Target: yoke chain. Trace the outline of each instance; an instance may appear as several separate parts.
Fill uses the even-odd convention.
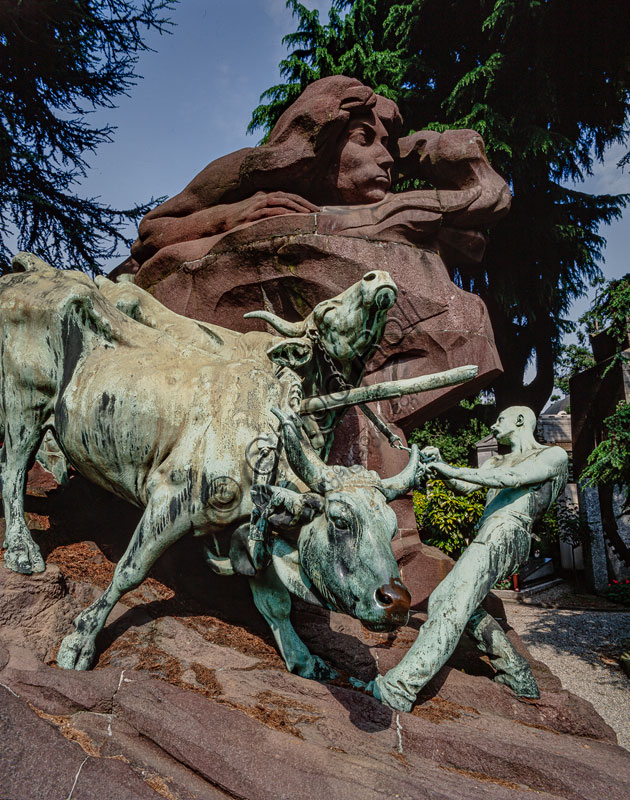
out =
[[[362,412],[370,421],[387,439],[391,447],[395,449],[411,452],[411,448],[405,446],[402,439],[392,431],[381,417],[380,417],[365,404],[359,402],[358,407]],[[315,343],[321,352],[333,376],[338,383],[341,390],[351,390],[355,387],[348,383],[343,375],[338,369],[333,359],[325,348],[318,331],[313,331],[311,335]]]

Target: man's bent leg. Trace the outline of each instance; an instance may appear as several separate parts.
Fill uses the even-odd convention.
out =
[[[492,572],[491,546],[483,543],[472,542],[452,570],[433,592],[429,600],[428,619],[422,626],[416,640],[398,665],[368,685],[375,696],[391,707],[401,710],[410,710],[419,692],[446,662],[453,652],[472,614],[485,597],[496,579]]]
[[[492,665],[497,671],[494,681],[503,683],[513,690],[519,696],[536,699],[540,696],[537,683],[527,660],[518,653],[497,621],[481,607],[477,607],[466,626],[466,631],[475,641],[480,650],[490,657]]]

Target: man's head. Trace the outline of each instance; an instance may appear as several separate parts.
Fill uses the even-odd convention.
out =
[[[491,427],[491,431],[493,435],[500,444],[509,445],[513,444],[516,439],[525,440],[533,439],[536,423],[536,416],[532,410],[528,407],[522,406],[512,406],[500,413],[496,421]]]
[[[391,186],[391,169],[395,161],[389,149],[390,132],[379,115],[378,116],[378,102],[374,109],[366,110],[352,116],[339,142],[338,157],[333,164],[329,176],[340,199],[344,204],[353,205],[374,203],[384,199]]]

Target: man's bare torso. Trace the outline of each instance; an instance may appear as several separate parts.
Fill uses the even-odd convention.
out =
[[[497,489],[489,489],[484,512],[484,519],[496,512],[514,512],[520,516],[527,517],[533,523],[541,519],[548,509],[553,499],[553,490],[551,480],[513,487]],[[509,468],[536,459],[544,459],[552,448],[548,447],[541,447],[524,453],[509,453],[505,455],[493,457],[489,463],[493,467]]]

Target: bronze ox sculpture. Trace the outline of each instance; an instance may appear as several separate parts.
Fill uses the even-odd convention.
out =
[[[319,390],[325,362],[358,383],[362,366],[382,335],[387,311],[395,301],[396,287],[386,273],[371,273],[337,298],[319,306],[285,337],[264,333],[238,334],[177,316],[133,284],[115,285],[102,278],[97,285],[82,273],[56,270],[28,253],[14,258],[14,274],[0,278],[0,421],[4,436],[0,459],[3,502],[6,520],[5,567],[24,573],[43,571],[44,561],[25,524],[23,498],[26,473],[46,432],[50,431],[66,457],[85,477],[146,510],[104,594],[74,620],[75,631],[63,640],[56,660],[62,668],[88,669],[95,655],[95,640],[115,603],[143,580],[158,557],[180,537],[210,535],[216,549],[207,548],[209,565],[219,574],[248,573],[256,605],[270,625],[288,669],[308,678],[329,679],[335,672],[307,649],[289,623],[290,594],[352,615],[372,629],[387,630],[406,623],[411,598],[402,583],[390,543],[396,531],[396,516],[386,503],[411,490],[423,468],[415,446],[402,473],[386,480],[362,467],[327,466],[317,453],[326,443],[315,421],[306,424],[304,389]],[[399,383],[357,388],[319,399],[323,411],[382,396],[392,396],[461,381],[474,374],[473,367]],[[278,328],[285,324],[266,316]]]

